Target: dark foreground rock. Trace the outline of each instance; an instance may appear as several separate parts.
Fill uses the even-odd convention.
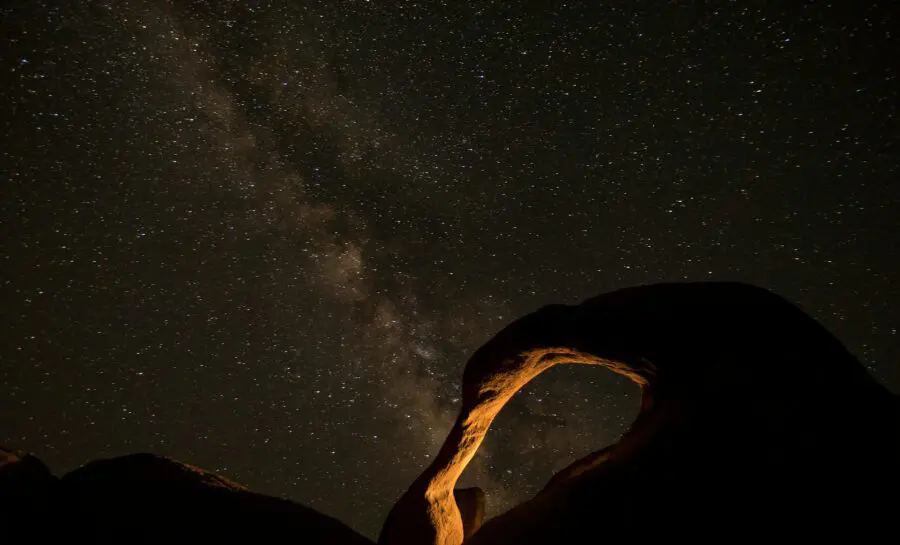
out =
[[[736,283],[686,283],[643,286],[605,294],[575,306],[551,305],[510,324],[474,354],[464,370],[462,409],[439,454],[394,506],[378,541],[386,545],[458,545],[463,539],[465,526],[451,494],[457,479],[506,401],[538,374],[557,364],[586,364],[606,368],[631,378],[642,389],[642,411],[631,429],[617,444],[579,460],[555,476],[536,497],[487,522],[466,542],[475,545],[515,544],[598,543],[616,539],[719,542],[790,539],[865,542],[897,538],[900,501],[900,405],[831,334],[794,305],[763,289]]]
[[[58,482],[44,463],[35,457],[23,452],[0,448],[0,530],[0,535],[37,535],[53,519],[51,502]]]
[[[336,519],[294,502],[251,492],[242,486],[210,472],[169,459],[148,454],[137,454],[92,462],[56,480],[35,457],[23,457],[29,467],[16,468],[14,487],[9,480],[1,480],[0,489],[14,492],[18,502],[3,501],[4,535],[35,543],[51,542],[168,544],[179,543],[286,543],[372,545],[369,541]],[[8,467],[22,466],[23,461],[0,468],[0,480]],[[23,508],[22,497],[30,498],[27,510]],[[3,493],[4,501],[12,494]]]

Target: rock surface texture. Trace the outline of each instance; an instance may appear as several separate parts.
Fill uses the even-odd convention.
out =
[[[464,369],[461,412],[438,454],[398,501],[385,521],[379,541],[383,545],[579,544],[621,539],[716,542],[754,539],[865,542],[897,538],[900,479],[900,405],[831,334],[794,305],[763,289],[737,283],[686,283],[643,286],[606,294],[573,306],[551,305],[511,323],[473,355]],[[179,462],[145,453],[93,462],[58,479],[38,460],[21,452],[0,450],[0,526],[4,542],[175,543],[248,543],[371,544],[336,519],[290,501],[256,494],[224,478]],[[456,489],[455,484],[505,403],[534,377],[557,364],[592,364],[629,377],[642,389],[642,409],[632,428],[617,444],[578,460],[552,478],[534,498],[489,521],[484,521],[485,493],[478,488]]]
[[[379,542],[384,545],[458,545],[465,537],[459,509],[453,500],[453,487],[503,405],[530,380],[554,365],[576,363],[601,366],[631,378],[642,389],[642,409],[632,428],[617,444],[579,460],[555,476],[536,497],[487,522],[466,543],[479,544],[595,543],[614,538],[718,541],[739,539],[842,538],[864,541],[885,535],[897,536],[898,488],[900,477],[900,405],[830,333],[794,305],[763,289],[739,283],[685,283],[642,286],[602,295],[575,306],[551,305],[510,324],[472,356],[464,372],[462,409],[437,457],[398,501],[383,527]]]

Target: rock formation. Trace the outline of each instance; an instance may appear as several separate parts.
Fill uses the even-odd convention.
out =
[[[51,500],[57,481],[45,464],[35,457],[22,452],[0,448],[0,536],[17,537],[32,536],[41,531],[51,517]]]
[[[859,543],[897,534],[898,486],[900,482],[900,401],[876,382],[836,338],[796,307],[765,290],[733,282],[642,286],[606,294],[574,306],[552,305],[513,322],[472,355],[463,373],[461,412],[438,454],[392,508],[378,541],[383,545],[460,545],[590,543],[619,538],[716,541],[756,539],[850,539]],[[222,477],[179,462],[147,454],[93,462],[57,480],[36,457],[0,449],[0,535],[10,542],[171,543],[295,542],[362,545],[371,543],[337,520],[290,501],[256,494]],[[616,444],[576,461],[552,478],[536,497],[484,523],[485,494],[478,488],[454,489],[457,481],[504,404],[529,381],[554,365],[572,363],[601,366],[631,378],[642,389],[642,409],[630,431]]]
[[[8,463],[0,469],[0,526],[3,536],[36,543],[64,542],[169,544],[176,543],[289,543],[371,545],[370,541],[337,520],[294,502],[254,493],[220,476],[180,462],[148,454],[137,454],[92,462],[56,480],[34,457],[7,455]],[[27,508],[23,508],[22,497],[32,498]]]
[[[770,536],[811,538],[849,536],[858,541],[896,527],[897,487],[900,482],[900,403],[865,371],[835,337],[796,307],[765,290],[738,283],[686,283],[643,286],[602,295],[575,306],[550,305],[509,325],[472,356],[464,371],[462,408],[438,455],[394,506],[378,542],[383,545],[457,545],[464,540],[463,522],[452,492],[456,481],[477,450],[494,417],[519,389],[553,365],[575,363],[601,366],[631,378],[642,390],[642,409],[631,430],[617,444],[579,460],[555,476],[535,498],[484,524],[468,541],[474,544],[591,543],[612,537],[718,540]]]

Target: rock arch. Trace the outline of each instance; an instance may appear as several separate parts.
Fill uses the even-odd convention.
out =
[[[617,444],[585,457],[558,473],[535,499],[516,508],[474,535],[473,543],[542,542],[524,530],[543,517],[542,529],[553,527],[550,518],[571,516],[548,506],[592,494],[582,483],[625,473],[639,464],[648,474],[682,487],[689,481],[676,479],[671,467],[726,469],[719,461],[699,464],[677,448],[719,449],[729,463],[754,463],[753,477],[790,478],[796,474],[804,484],[834,460],[810,462],[817,449],[826,449],[830,439],[823,420],[849,434],[869,456],[879,445],[896,457],[898,443],[885,440],[885,421],[873,427],[863,423],[872,408],[896,418],[896,400],[879,385],[829,332],[789,302],[763,289],[739,283],[684,283],[641,286],[602,295],[575,306],[551,305],[510,324],[471,356],[464,373],[462,403],[458,418],[436,457],[395,505],[378,540],[383,545],[459,545],[467,537],[454,494],[455,483],[476,452],[494,418],[516,392],[543,371],[560,364],[585,364],[603,367],[632,379],[642,390],[641,412],[630,431]],[[741,451],[740,431],[754,429],[776,444],[770,466],[760,464],[751,450]],[[611,509],[625,515],[642,509],[639,492],[629,497],[630,506]],[[833,394],[849,394],[862,404],[834,403]],[[778,420],[803,429],[795,435],[778,429]],[[721,494],[724,490],[711,479],[702,485]],[[705,445],[704,441],[715,429],[722,436]],[[627,515],[613,522],[629,525]],[[769,416],[759,407],[775,407]],[[880,454],[880,463],[892,461]]]

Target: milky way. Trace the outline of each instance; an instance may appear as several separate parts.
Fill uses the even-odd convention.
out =
[[[623,286],[669,280],[742,280],[769,288],[800,304],[835,333],[890,389],[900,390],[898,247],[900,216],[897,33],[888,7],[871,4],[671,2],[553,3],[524,8],[497,2],[119,2],[63,6],[17,1],[3,5],[3,191],[0,197],[3,341],[0,345],[0,442],[35,453],[60,473],[93,459],[143,450],[213,469],[256,490],[306,503],[373,537],[391,505],[435,452],[457,409],[458,384],[467,356],[507,322],[548,303],[571,303]],[[617,439],[637,412],[637,391],[617,377],[591,369],[554,369],[528,387],[506,408],[462,484],[483,486],[494,514],[535,493],[558,468]]]

